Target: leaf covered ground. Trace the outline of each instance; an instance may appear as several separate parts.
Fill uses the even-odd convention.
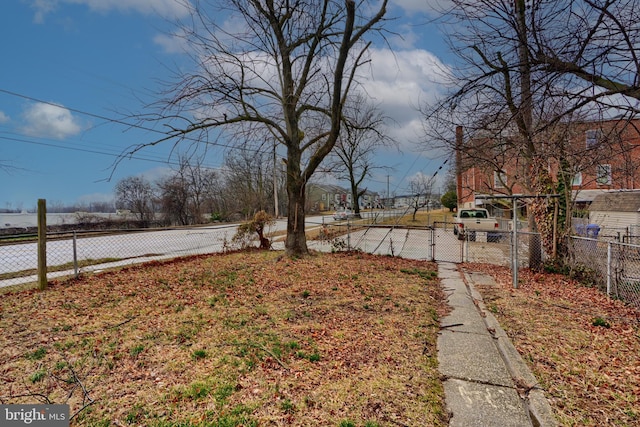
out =
[[[463,269],[487,273],[495,278],[498,286],[478,286],[487,309],[493,313],[539,381],[539,386],[545,390],[560,425],[565,426],[640,426],[640,311],[608,297],[597,289],[584,286],[562,275],[536,273],[526,270],[519,272],[519,289],[513,289],[511,272],[507,268],[478,264],[466,264]]]
[[[446,426],[442,387],[437,370],[436,338],[439,327],[438,319],[446,310],[433,263],[361,254],[318,254],[293,261],[279,253],[259,251],[205,256],[139,266],[52,284],[45,292],[25,291],[0,295],[0,403],[68,403],[73,425],[82,426],[387,426]]]

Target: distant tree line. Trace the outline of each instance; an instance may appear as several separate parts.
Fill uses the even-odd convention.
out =
[[[275,191],[282,192],[278,197],[279,203],[285,204],[284,181],[281,170],[271,154],[239,150],[226,157],[223,168],[215,169],[204,167],[201,159],[181,157],[178,167],[167,175],[152,182],[141,176],[133,176],[122,179],[115,185],[115,209],[122,211],[129,211],[138,221],[150,223],[161,219],[166,225],[192,225],[216,221],[230,221],[251,218],[256,212],[265,211],[271,214],[275,213]],[[280,205],[279,212],[285,210]]]
[[[80,212],[93,213],[106,213],[115,212],[114,204],[113,201],[78,202],[68,205],[60,201],[54,201],[47,200],[47,213],[76,213]],[[14,207],[10,202],[6,202],[6,208],[0,208],[0,213],[16,213],[29,212],[33,213],[37,212],[37,208],[35,205],[29,208],[24,208],[23,204],[19,203]]]

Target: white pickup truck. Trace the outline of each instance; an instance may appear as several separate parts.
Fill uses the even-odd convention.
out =
[[[468,209],[459,209],[456,216],[454,218],[454,234],[457,235],[459,240],[464,240],[468,231],[468,239],[475,242],[475,232],[479,231],[484,232],[499,231],[499,223],[495,218],[490,216],[487,210],[482,208],[470,208]],[[495,241],[499,240],[501,236],[500,233],[493,233],[487,235],[487,241]]]

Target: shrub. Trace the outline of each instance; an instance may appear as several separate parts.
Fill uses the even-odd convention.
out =
[[[255,214],[253,220],[243,223],[239,226],[236,234],[233,238],[233,242],[240,244],[243,249],[248,247],[254,233],[258,235],[261,249],[268,249],[272,246],[270,240],[264,236],[265,228],[268,226],[275,224],[275,219],[262,210]]]

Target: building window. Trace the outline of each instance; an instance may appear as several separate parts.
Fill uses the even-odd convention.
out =
[[[581,172],[577,172],[574,176],[572,182],[572,186],[578,186],[582,185],[582,174]]]
[[[611,170],[611,165],[606,164],[602,165],[597,165],[597,173],[596,180],[597,184],[602,185],[611,185],[612,181]]]
[[[598,145],[599,141],[600,141],[602,136],[602,132],[599,130],[593,129],[585,131],[585,134],[586,148],[592,148]]]
[[[494,173],[494,188],[504,188],[507,182],[507,178],[505,173],[496,171]]]
[[[326,197],[327,195],[323,193],[321,196],[321,200],[324,201],[326,200]]]

